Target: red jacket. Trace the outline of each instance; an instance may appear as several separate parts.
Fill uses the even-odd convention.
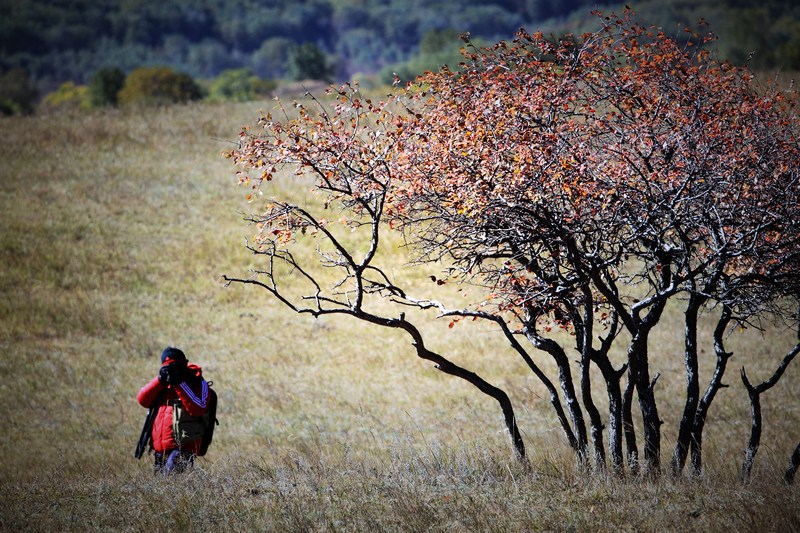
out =
[[[164,385],[156,377],[140,389],[136,399],[143,407],[150,408],[158,398],[159,394],[166,389],[166,393],[161,396],[157,413],[153,423],[152,432],[153,447],[155,451],[163,453],[171,451],[179,447],[174,439],[172,430],[173,410],[171,403],[177,396],[190,416],[200,417],[207,412],[208,384],[202,378],[202,368],[190,362],[187,367],[192,377],[178,385]],[[181,449],[194,453],[198,453],[203,439],[198,439]]]

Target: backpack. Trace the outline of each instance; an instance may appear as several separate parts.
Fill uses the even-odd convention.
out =
[[[206,414],[208,421],[203,436],[201,447],[198,453],[199,457],[205,455],[212,441],[215,426],[220,424],[216,417],[217,401],[217,396],[215,391],[211,387],[211,381],[209,385],[208,409]]]
[[[219,424],[216,417],[217,399],[217,394],[211,387],[214,382],[207,382],[208,387],[207,406],[206,413],[199,417],[191,416],[184,407],[179,398],[175,398],[172,402],[173,412],[172,429],[174,439],[179,446],[183,446],[202,438],[202,443],[197,455],[202,456],[206,454],[207,450],[213,439],[214,427]]]

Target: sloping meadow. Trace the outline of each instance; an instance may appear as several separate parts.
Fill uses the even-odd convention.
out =
[[[239,130],[275,105],[269,101],[249,104],[205,105],[0,119],[0,289],[0,390],[4,422],[0,437],[0,530],[192,529],[481,531],[591,529],[800,529],[798,488],[781,485],[780,474],[800,436],[800,365],[791,366],[782,381],[764,396],[765,431],[752,484],[742,487],[736,479],[749,427],[748,399],[735,371],[711,411],[706,449],[707,474],[700,480],[613,480],[575,470],[543,388],[488,325],[433,323],[424,330],[437,348],[511,393],[530,452],[530,465],[516,464],[495,403],[416,358],[406,339],[347,319],[311,319],[293,315],[256,288],[223,285],[221,274],[246,275],[256,264],[243,245],[253,232],[242,215],[260,208],[236,182],[234,167],[222,154],[237,142]],[[145,412],[134,400],[139,387],[156,375],[159,353],[166,345],[180,346],[214,383],[219,396],[219,425],[212,449],[191,474],[175,480],[153,478],[148,457],[138,462],[132,457]],[[683,392],[681,318],[664,322],[657,345],[658,397],[663,398],[666,442],[672,442]],[[753,381],[766,379],[792,342],[793,333],[772,329],[765,333],[742,331],[731,340],[736,369],[745,364]],[[431,290],[428,274],[407,267],[398,236],[397,256],[387,258],[397,274],[415,282],[422,292]],[[277,184],[298,197],[310,194],[306,185]],[[464,294],[446,286],[439,295],[456,303]],[[543,356],[541,366],[554,373]]]

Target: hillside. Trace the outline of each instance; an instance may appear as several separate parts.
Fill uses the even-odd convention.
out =
[[[264,79],[290,78],[289,60],[300,44],[312,44],[327,55],[333,79],[343,80],[360,74],[385,76],[422,52],[432,56],[446,47],[452,56],[459,46],[457,34],[468,30],[473,37],[490,41],[509,37],[520,27],[556,32],[576,32],[596,26],[589,13],[591,9],[620,10],[623,6],[589,0],[556,1],[552,0],[432,0],[298,0],[290,3],[277,0],[199,0],[189,3],[172,0],[33,0],[25,2],[0,0],[0,70],[25,67],[43,94],[67,80],[85,84],[98,68],[115,67],[128,71],[140,66],[163,64],[183,71],[196,78],[213,78],[226,68],[248,67]],[[719,49],[723,56],[741,64],[753,51],[752,66],[756,69],[800,70],[800,8],[791,0],[738,0],[730,2],[671,0],[646,0],[630,4],[642,17],[675,32],[704,18],[720,36]]]

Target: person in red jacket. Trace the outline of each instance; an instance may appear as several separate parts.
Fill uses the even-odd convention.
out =
[[[192,424],[197,424],[208,408],[209,387],[202,375],[202,369],[197,365],[189,363],[184,353],[179,349],[168,346],[161,355],[161,367],[157,376],[141,388],[137,396],[138,403],[147,409],[157,404],[157,410],[152,428],[152,446],[155,452],[155,472],[164,474],[179,473],[192,466],[202,444],[202,437],[191,431]],[[179,417],[181,421],[181,427],[191,429],[185,432],[177,426]],[[176,431],[182,435],[175,435]]]

